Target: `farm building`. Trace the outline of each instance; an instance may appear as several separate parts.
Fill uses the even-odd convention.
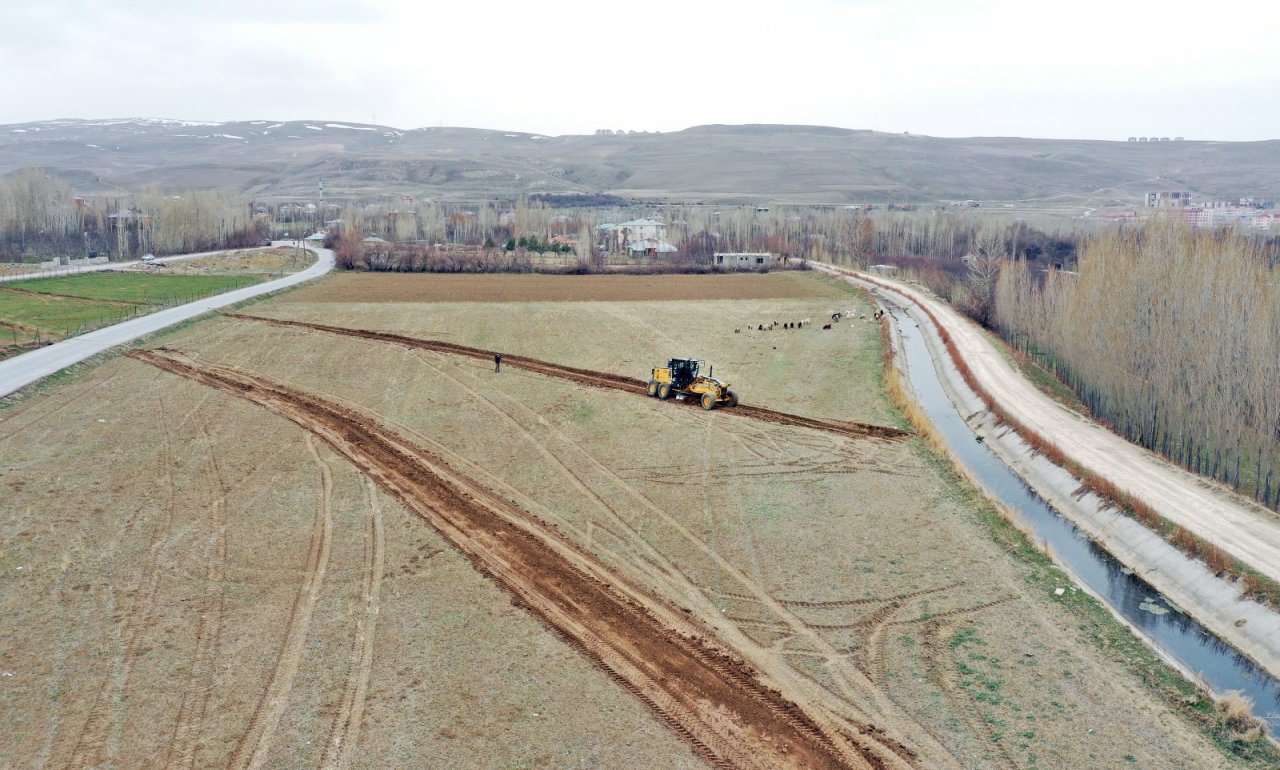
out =
[[[737,269],[750,270],[774,267],[779,263],[772,253],[724,253],[716,252],[713,257],[713,265],[730,269]]]

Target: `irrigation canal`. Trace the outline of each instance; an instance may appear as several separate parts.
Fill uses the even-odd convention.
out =
[[[1280,682],[1182,612],[1083,533],[1073,523],[1049,505],[975,435],[944,391],[924,337],[914,321],[896,304],[886,303],[899,327],[912,390],[921,407],[955,456],[991,494],[1013,511],[1038,540],[1046,543],[1059,561],[1072,575],[1186,670],[1197,672],[1215,693],[1240,690],[1254,702],[1254,713],[1267,721],[1273,735],[1280,734]]]

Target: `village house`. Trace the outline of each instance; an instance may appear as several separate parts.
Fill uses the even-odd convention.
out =
[[[653,255],[664,253],[673,253],[677,251],[676,247],[666,241],[666,226],[662,221],[640,218],[617,224],[603,223],[596,228],[602,246],[610,253],[639,253]]]

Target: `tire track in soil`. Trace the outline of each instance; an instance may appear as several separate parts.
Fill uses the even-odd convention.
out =
[[[287,705],[293,682],[302,658],[302,649],[308,633],[310,621],[326,574],[332,541],[333,518],[332,509],[333,487],[331,471],[316,446],[314,436],[308,432],[307,445],[318,467],[321,479],[320,496],[313,521],[310,546],[303,575],[291,607],[279,653],[250,721],[229,762],[229,767],[257,769],[264,766],[280,719]]]
[[[886,672],[887,668],[883,643],[885,629],[892,624],[893,617],[903,610],[914,605],[924,597],[950,590],[964,585],[962,580],[929,589],[914,591],[900,597],[895,597],[884,606],[857,620],[856,627],[861,634],[862,645],[860,667],[873,682],[886,683]]]
[[[152,629],[156,621],[158,590],[162,571],[159,565],[160,552],[170,534],[176,515],[177,503],[167,413],[162,399],[158,399],[161,440],[161,463],[166,481],[167,495],[164,518],[153,532],[145,552],[141,576],[125,594],[132,598],[125,622],[122,651],[107,682],[95,690],[88,716],[77,738],[71,760],[75,766],[89,766],[112,762],[114,755],[107,744],[110,737],[118,745],[123,727],[122,700],[129,687],[135,663],[143,653],[142,646],[143,634]]]
[[[845,655],[781,605],[758,583],[724,559],[708,542],[704,541],[628,482],[534,413],[547,430],[582,455],[581,461],[610,479],[658,519],[665,523],[688,543],[708,557],[719,573],[729,581],[755,593],[755,599],[778,620],[779,625],[791,632],[790,636],[804,637],[819,650],[815,655],[830,672],[842,691],[837,693],[823,686],[822,692],[848,708],[831,711],[841,719],[857,725],[868,724],[868,711],[855,698],[860,696],[871,701],[896,730],[905,725],[918,727],[887,694],[877,691],[856,666],[849,668]],[[631,536],[623,542],[638,550],[639,558],[653,568],[651,575],[675,584],[676,595],[691,596],[705,594],[704,590],[678,566],[658,551],[611,505],[592,489],[573,467],[538,440],[530,429],[484,394],[424,359],[424,363],[450,379],[476,399],[487,404],[522,431],[547,460],[559,468],[572,485],[597,504],[607,517]],[[761,645],[744,626],[742,638],[762,649],[771,649],[772,645]],[[890,751],[901,752],[901,744],[888,738],[884,744]],[[932,748],[945,754],[942,742],[937,742]],[[702,420],[702,424],[710,431],[715,422]],[[790,456],[782,447],[776,447],[779,454]]]
[[[228,313],[226,317],[281,326],[300,328],[340,335],[390,343],[488,361],[492,362],[495,352],[436,340],[417,338],[396,334],[302,322]],[[910,432],[887,426],[852,422],[817,419],[741,403],[726,412],[768,422],[803,427],[848,436],[889,440],[905,438]],[[569,367],[514,354],[503,353],[502,364],[551,377],[570,380],[588,386],[622,391],[645,397],[646,381],[610,373]],[[692,401],[682,402],[671,399],[677,403],[683,403],[689,408],[702,408]]]
[[[904,602],[897,603],[893,612],[881,616],[866,632],[863,647],[863,658],[866,671],[873,681],[887,682],[887,667],[883,643],[884,633],[889,627],[927,623],[937,623],[964,615],[968,615],[1014,600],[1015,596],[1007,596],[975,605],[932,614],[927,613],[920,617],[898,620],[892,618],[897,611],[911,606],[924,595],[935,591],[926,590],[913,592],[907,596]],[[943,740],[940,732],[930,725],[920,726],[937,740]],[[991,730],[985,719],[981,719],[984,731],[976,734],[991,737]],[[965,581],[958,581],[950,585],[941,587],[938,591],[962,586]],[[939,688],[944,697],[951,698],[945,689]],[[972,709],[976,709],[970,701],[967,706]],[[1016,762],[1009,758],[1015,767]]]
[[[343,699],[326,744],[326,750],[321,765],[325,770],[350,767],[361,729],[366,695],[371,673],[377,617],[379,612],[380,592],[385,564],[385,532],[381,507],[377,499],[377,491],[372,479],[362,474],[369,514],[366,518],[364,545],[364,583],[362,595],[364,615],[358,619],[351,652],[351,667],[345,685]]]
[[[30,420],[21,422],[6,433],[0,436],[0,445],[15,435],[72,406],[81,406],[88,401],[87,396],[94,391],[107,386],[115,377],[118,372],[114,371],[105,377],[79,392],[67,392],[72,390],[74,385],[63,385],[58,388],[58,395],[64,400],[61,404],[42,412],[38,410],[30,410],[38,412]],[[14,417],[10,416],[0,423],[9,428]],[[10,394],[6,396],[0,396],[0,401],[13,400],[16,394]],[[21,393],[25,390],[32,392],[31,388],[38,384],[34,384],[16,393]],[[26,417],[27,412],[21,414]]]
[[[203,746],[200,737],[215,679],[215,660],[221,641],[222,626],[225,614],[225,575],[227,563],[226,510],[229,490],[217,461],[213,442],[205,422],[200,422],[209,454],[209,461],[219,488],[219,495],[210,506],[209,521],[211,539],[203,558],[205,564],[204,587],[197,613],[195,644],[181,702],[170,735],[165,767],[195,767],[197,755]],[[196,407],[179,423],[183,424],[205,403],[203,398]]]
[[[842,624],[812,624],[811,628],[837,631],[854,630],[862,632],[861,645],[846,647],[848,657],[859,659],[857,665],[871,681],[883,685],[887,682],[887,665],[885,660],[884,633],[890,627],[925,623],[937,625],[945,620],[974,613],[1014,600],[1017,596],[1006,596],[972,606],[895,621],[894,616],[915,604],[924,597],[963,586],[966,581],[956,581],[942,586],[901,593],[893,596],[816,602],[796,600],[779,600],[790,606],[809,609],[834,610],[879,604],[883,605],[869,614],[850,623]],[[976,708],[967,700],[963,703],[954,701],[954,694],[931,678],[943,696],[955,707],[972,711]],[[965,717],[976,735],[982,735],[991,740],[991,730],[983,718],[980,725],[972,720],[972,713],[967,712]],[[920,724],[917,726],[941,744],[944,740],[942,734],[930,725]],[[820,654],[803,649],[786,654],[820,658]],[[905,705],[886,688],[889,698],[905,709]]]
[[[1009,755],[1005,746],[993,734],[993,729],[956,680],[953,668],[948,661],[950,648],[946,642],[946,632],[951,626],[943,621],[929,619],[920,638],[925,666],[926,675],[950,703],[967,725],[971,734],[982,737],[988,749],[988,757],[997,761],[1004,770],[1018,770],[1019,764]]]
[[[130,352],[132,356],[161,368],[252,401],[318,435],[448,539],[478,570],[514,594],[516,603],[553,629],[649,707],[653,713],[715,766],[749,768],[919,768],[909,751],[868,724],[853,732],[827,729],[763,681],[758,673],[714,644],[706,630],[662,600],[621,578],[537,519],[462,476],[437,457],[382,426],[375,418],[247,373],[191,362],[162,350]]]

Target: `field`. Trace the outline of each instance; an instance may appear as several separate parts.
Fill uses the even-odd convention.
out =
[[[910,768],[1241,767],[1142,682],[1120,649],[1097,647],[1095,622],[1067,581],[991,534],[990,510],[903,428],[882,387],[879,332],[860,296],[815,275],[774,275],[614,277],[343,275],[168,334],[134,356],[110,359],[0,412],[0,608],[4,609],[1,756],[14,766],[233,767],[667,768],[816,766]],[[710,411],[646,398],[635,382],[672,355],[704,357],[739,392],[745,408]],[[836,310],[855,312],[832,329],[756,330],[771,321],[826,320]],[[495,374],[490,350],[507,356]]]
[[[165,275],[224,275],[228,274],[269,276],[273,277],[302,270],[314,262],[314,258],[308,251],[300,255],[298,249],[289,247],[240,249],[205,257],[167,262],[161,269],[141,264],[135,265],[130,269],[137,271],[163,270]]]
[[[221,275],[167,274],[154,271],[145,272],[113,271],[93,272],[0,285],[0,345],[9,344],[16,347],[35,340],[56,340],[151,312],[157,309],[236,289],[263,280],[263,275],[243,274]]]

